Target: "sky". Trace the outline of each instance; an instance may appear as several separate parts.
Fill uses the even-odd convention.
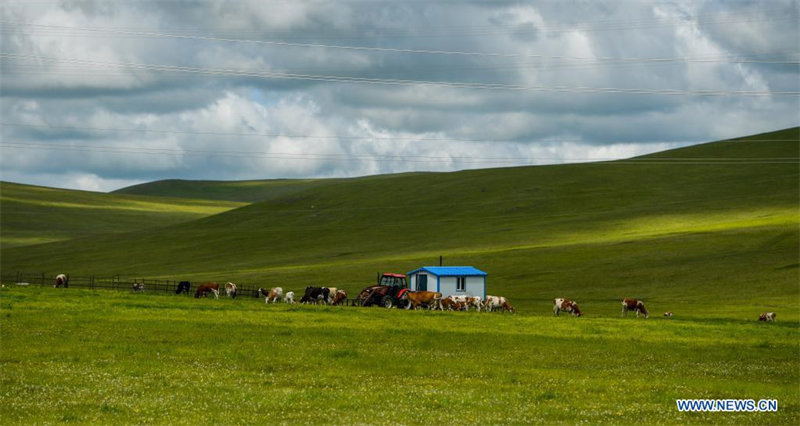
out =
[[[437,171],[614,160],[704,142],[793,127],[800,124],[800,7],[797,1],[624,1],[305,1],[299,0],[85,1],[2,0],[0,8],[0,180],[62,188],[107,191],[159,179],[226,180],[345,177],[416,171]]]

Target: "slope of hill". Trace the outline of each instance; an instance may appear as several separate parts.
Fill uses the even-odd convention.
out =
[[[83,191],[64,190],[4,182],[0,182],[0,244],[4,247],[20,246],[116,233],[136,231],[148,228],[165,226],[193,220],[239,207],[242,203],[116,195]]]
[[[301,179],[295,180],[278,179],[274,180],[224,181],[163,180],[136,185],[120,189],[111,193],[120,194],[188,198],[197,199],[233,201],[240,202],[256,202],[285,196],[305,190],[312,187],[331,184],[337,181],[333,179],[320,180],[310,179]]]
[[[579,295],[584,300],[607,300],[633,294],[650,300],[686,298],[710,294],[742,307],[756,299],[798,304],[798,128],[730,141],[706,144],[639,159],[603,163],[463,171],[451,173],[395,175],[339,180],[335,184],[313,185],[234,210],[187,223],[110,238],[101,236],[85,241],[2,250],[2,270],[39,270],[236,280],[261,286],[276,284],[299,287],[324,283],[355,290],[374,277],[375,271],[388,269],[404,272],[422,264],[432,264],[443,254],[447,264],[473,264],[489,271],[491,292],[506,294],[525,303],[541,303],[557,295]],[[739,156],[747,161],[719,160]]]

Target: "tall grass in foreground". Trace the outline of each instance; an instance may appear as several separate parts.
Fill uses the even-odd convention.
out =
[[[0,291],[1,347],[0,418],[3,424],[67,423],[86,424],[227,424],[318,423],[421,424],[427,423],[510,424],[530,423],[651,424],[700,423],[749,424],[799,424],[798,322],[763,323],[725,319],[662,319],[546,317],[498,314],[413,312],[372,308],[346,308],[303,306],[267,306],[251,299],[221,300],[69,289],[7,288]],[[768,398],[780,401],[777,413],[678,413],[675,402],[677,398]]]

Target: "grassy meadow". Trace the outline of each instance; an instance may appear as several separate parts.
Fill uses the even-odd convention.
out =
[[[40,189],[4,183],[0,187],[0,263],[6,287],[0,290],[0,364],[2,368],[0,419],[4,425],[70,422],[81,424],[396,423],[637,424],[648,423],[799,424],[800,416],[800,127],[614,162],[437,173],[416,173],[347,179],[228,182],[159,181],[105,194]],[[446,265],[472,265],[488,272],[488,294],[507,296],[519,311],[514,315],[266,305],[254,298],[202,300],[172,295],[15,286],[9,279],[16,271],[200,281],[233,281],[249,287],[280,287],[300,293],[307,284],[344,288],[352,294],[374,281],[377,272],[402,272],[437,263],[440,255]],[[674,400],[680,398],[778,399],[778,413],[678,413]],[[642,298],[651,312],[650,319],[619,318],[622,297]],[[552,316],[552,298],[575,298],[586,315],[581,318]],[[758,323],[757,316],[765,311],[777,312],[777,323]]]
[[[50,288],[2,289],[2,424],[253,424],[276,423],[301,424],[555,424],[665,424],[688,423],[743,424],[796,424],[800,419],[797,358],[797,322],[783,321],[770,324],[749,320],[685,318],[590,318],[389,310],[370,308],[267,305],[254,299],[196,300],[190,297],[81,290],[60,291]],[[779,400],[778,413],[679,413],[674,400],[681,398],[766,398]]]

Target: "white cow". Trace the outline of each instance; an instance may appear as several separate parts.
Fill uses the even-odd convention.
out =
[[[288,291],[290,292],[287,292],[284,298],[285,303],[292,304],[296,303],[295,302],[294,298],[295,294],[293,291]]]
[[[237,287],[235,283],[229,282],[225,284],[225,289],[226,295],[232,298],[235,298],[237,294]]]

